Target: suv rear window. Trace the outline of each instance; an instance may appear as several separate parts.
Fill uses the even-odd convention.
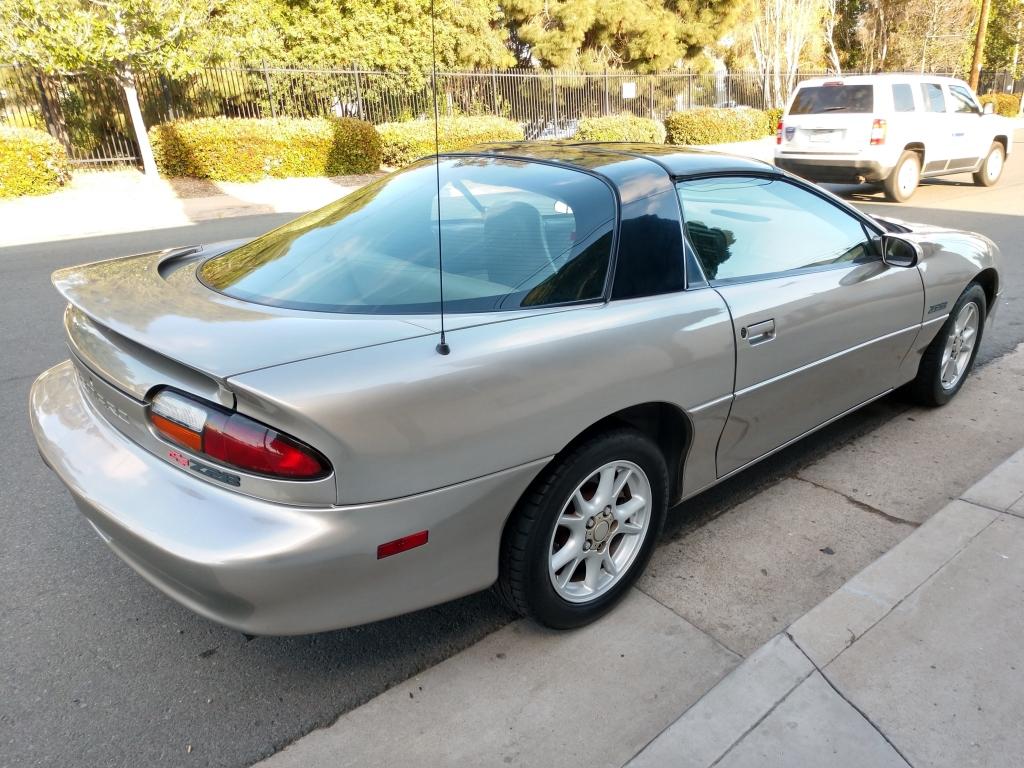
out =
[[[439,219],[445,311],[460,312],[507,310],[598,299],[603,296],[611,249],[616,204],[609,186],[591,175],[560,167],[506,158],[466,157],[441,159],[438,178],[434,160],[426,160],[368,186],[202,265],[199,277],[210,287],[238,299],[287,308],[348,313],[432,313],[440,310]]]
[[[809,86],[799,88],[795,96],[789,111],[789,115],[817,114],[838,112],[843,113],[865,113],[872,112],[874,108],[873,85],[836,85],[834,86]]]

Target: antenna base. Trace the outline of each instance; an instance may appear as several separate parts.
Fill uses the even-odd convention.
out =
[[[444,355],[448,355],[451,351],[449,346],[446,342],[442,341],[436,345],[436,350],[439,354]]]

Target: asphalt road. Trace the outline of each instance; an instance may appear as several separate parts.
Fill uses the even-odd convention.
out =
[[[288,218],[275,215],[215,221],[186,228],[3,249],[0,258],[0,566],[0,766],[245,766],[484,636],[510,619],[489,594],[482,594],[397,619],[358,628],[305,637],[250,639],[194,616],[158,593],[112,554],[78,514],[62,486],[40,461],[25,416],[28,387],[39,372],[65,358],[60,321],[63,306],[47,277],[57,267],[162,247],[254,235]],[[999,325],[984,340],[980,361],[991,360],[1024,340],[1024,157],[1016,157],[996,193],[986,191],[984,213],[935,208],[977,199],[981,191],[954,181],[928,185],[906,206],[877,206],[873,190],[859,188],[842,191],[872,212],[982,231],[1004,250],[1005,292]],[[681,507],[673,516],[665,536],[678,536],[844,441],[877,427],[906,406],[890,397],[846,419]]]

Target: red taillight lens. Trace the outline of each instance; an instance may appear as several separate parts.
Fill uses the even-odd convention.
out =
[[[887,129],[887,125],[885,119],[874,119],[873,122],[870,137],[870,145],[881,145],[885,143]]]
[[[776,137],[776,141],[777,145],[781,145],[782,143],[784,125],[782,120],[779,120],[777,124]]]
[[[155,430],[161,435],[174,443],[233,467],[258,474],[295,479],[309,479],[324,476],[328,471],[327,462],[312,449],[292,438],[244,416],[166,389],[154,397],[149,410],[149,418]]]

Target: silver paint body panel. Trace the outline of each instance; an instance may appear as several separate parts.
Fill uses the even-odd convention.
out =
[[[640,298],[561,308],[445,316],[451,355],[437,354],[437,317],[336,315],[253,305],[213,293],[196,280],[196,263],[224,247],[189,253],[162,252],[59,271],[54,282],[71,304],[65,320],[72,360],[45,372],[32,387],[30,414],[41,454],[69,488],[80,508],[119,555],[164,592],[207,617],[255,634],[294,634],[357,624],[406,612],[487,587],[496,579],[501,531],[519,498],[548,463],[587,428],[625,409],[654,402],[675,410],[685,428],[681,475],[674,501],[690,496],[914,377],[922,355],[965,286],[983,270],[997,270],[998,249],[981,235],[911,226],[926,255],[916,268],[887,267],[878,262]],[[159,386],[171,386],[218,402],[311,444],[331,461],[333,475],[311,483],[248,478],[235,490],[176,465],[167,455],[169,447],[145,425],[146,401]],[[674,173],[688,162],[685,154],[652,153],[651,171],[625,147],[606,148],[634,198],[644,192],[643,173]],[[428,545],[377,561],[378,544],[429,529]],[[742,332],[774,320],[772,339],[752,346]],[[714,167],[714,155],[697,154],[702,169]]]

